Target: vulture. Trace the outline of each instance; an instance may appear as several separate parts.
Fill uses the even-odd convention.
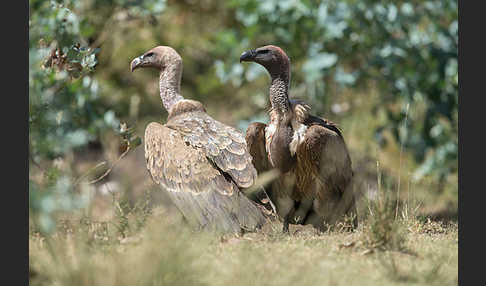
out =
[[[290,60],[284,51],[277,46],[269,45],[243,52],[240,57],[240,62],[254,62],[263,66],[270,73],[271,81],[269,96],[271,107],[269,113],[269,124],[254,122],[249,125],[246,132],[247,145],[258,173],[274,169],[279,170],[279,177],[267,187],[270,198],[274,204],[278,215],[283,219],[283,231],[288,233],[289,223],[298,224],[310,224],[321,230],[325,230],[328,226],[340,221],[346,215],[352,218],[352,228],[357,227],[357,215],[352,185],[353,174],[350,157],[341,131],[333,122],[310,114],[310,107],[303,101],[289,99],[290,67]]]
[[[180,91],[180,84],[182,72],[182,58],[173,48],[166,46],[158,46],[133,59],[129,65],[132,72],[138,68],[151,67],[160,71],[159,81],[160,95],[164,107],[169,114],[165,125],[154,122],[149,123],[145,129],[144,142],[146,166],[154,182],[166,190],[170,198],[188,223],[197,229],[207,229],[224,233],[242,233],[246,231],[253,231],[261,227],[265,219],[259,207],[247,198],[240,189],[251,187],[258,173],[252,164],[252,158],[248,151],[244,135],[235,129],[214,119],[207,114],[201,102],[182,98]]]

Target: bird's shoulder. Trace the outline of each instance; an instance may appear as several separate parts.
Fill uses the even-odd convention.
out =
[[[304,122],[304,124],[309,127],[307,128],[314,127],[312,130],[317,130],[313,132],[317,132],[317,134],[321,134],[322,132],[327,131],[331,133],[331,134],[335,134],[342,138],[342,135],[343,137],[341,128],[335,123],[328,119],[316,116],[309,114],[306,118]],[[326,130],[321,130],[321,128],[325,129]]]
[[[320,117],[310,114],[311,108],[304,100],[294,98],[289,100],[292,112],[296,122],[306,125],[307,127],[316,126],[321,126],[336,133],[337,134],[342,137],[342,132],[338,125],[330,120],[325,118]]]
[[[202,103],[198,101],[194,100],[187,99],[183,99],[173,105],[169,111],[168,120],[169,120],[174,117],[182,115],[187,113],[200,112],[201,112],[205,113],[206,111]]]

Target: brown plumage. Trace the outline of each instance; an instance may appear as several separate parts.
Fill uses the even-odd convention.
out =
[[[132,61],[130,67],[132,71],[140,67],[152,67],[160,70],[160,95],[164,106],[168,112],[167,124],[163,125],[153,122],[148,125],[145,131],[145,153],[147,168],[153,180],[165,189],[174,203],[191,225],[221,232],[239,233],[244,230],[255,230],[263,224],[264,218],[259,208],[244,195],[239,189],[251,187],[257,175],[243,135],[235,129],[215,120],[207,114],[202,104],[197,101],[184,99],[180,94],[180,82],[182,71],[182,59],[173,48],[165,46],[160,46],[150,50]]]
[[[288,231],[288,223],[311,224],[320,229],[325,229],[325,224],[332,224],[341,219],[345,214],[354,216],[353,227],[357,227],[357,216],[352,184],[353,173],[347,148],[341,132],[333,122],[309,114],[310,107],[301,100],[289,100],[288,93],[290,78],[290,60],[282,49],[273,45],[269,45],[245,52],[240,56],[240,61],[250,61],[258,63],[265,67],[271,76],[270,97],[271,107],[270,114],[270,121],[268,125],[257,122],[250,124],[246,133],[246,138],[249,151],[253,158],[254,165],[259,173],[275,168],[280,171],[280,176],[268,187],[271,199],[276,206],[278,215],[284,219],[284,231]]]

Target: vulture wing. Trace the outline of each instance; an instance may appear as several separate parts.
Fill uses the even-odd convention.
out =
[[[237,186],[225,178],[223,174],[209,162],[203,150],[192,146],[185,143],[183,137],[178,131],[170,129],[157,123],[150,123],[147,127],[145,133],[145,155],[148,169],[154,181],[160,184],[169,191],[176,192],[190,192],[197,194],[211,190],[216,190],[223,194],[230,195],[238,191]]]
[[[297,167],[300,174],[298,184],[313,186],[316,193],[317,202],[316,202],[321,214],[327,214],[331,222],[341,214],[355,212],[355,208],[352,181],[353,174],[350,157],[345,143],[340,131],[332,122],[312,116],[314,117],[308,119],[312,121],[306,132],[303,142],[298,146],[296,154],[298,162]],[[307,180],[312,180],[312,182],[306,181]]]
[[[270,170],[270,165],[265,146],[265,129],[267,126],[266,124],[258,122],[254,122],[249,125],[246,131],[246,135],[245,137],[247,144],[248,149],[253,159],[253,164],[258,172],[261,173]]]
[[[205,149],[197,147],[186,141],[183,134],[179,132],[156,123],[151,123],[146,127],[145,138],[145,154],[147,167],[154,181],[164,187],[174,203],[191,225],[208,228],[224,232],[239,232],[243,229],[254,230],[263,224],[264,218],[260,210],[240,192],[236,184],[223,172],[217,168],[206,156]]]
[[[257,172],[252,163],[252,158],[247,148],[245,139],[242,133],[235,129],[220,122],[215,120],[204,112],[198,111],[171,118],[167,125],[167,127],[178,131],[183,134],[184,141],[195,147],[200,148],[203,153],[223,172],[230,176],[237,186],[244,188],[252,186],[257,176]]]
[[[319,125],[334,132],[342,138],[342,133],[338,126],[333,122],[327,119],[322,118],[308,114],[304,121],[304,124],[308,126]]]
[[[253,159],[253,164],[260,175],[272,169],[267,154],[265,144],[265,132],[266,124],[258,122],[253,122],[248,127],[246,131],[246,140],[248,149]],[[258,192],[251,193],[250,199],[264,206],[269,210],[275,210],[274,202],[268,200],[268,196],[273,200],[277,200],[273,196],[275,195],[272,188],[278,188],[280,183],[281,177],[269,183],[264,183],[264,188]]]
[[[302,174],[309,174],[303,178],[310,179],[313,177],[318,178],[321,182],[334,188],[330,191],[337,193],[343,193],[345,188],[352,176],[351,161],[344,141],[339,131],[317,124],[315,124],[308,127],[303,142],[298,146],[296,154],[297,154],[298,165]]]

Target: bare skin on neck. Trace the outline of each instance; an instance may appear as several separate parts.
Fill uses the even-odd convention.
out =
[[[159,79],[160,95],[165,109],[169,111],[173,105],[183,99],[180,93],[180,84],[182,72],[182,61],[172,60],[174,61],[169,62],[165,69],[161,69]]]
[[[289,146],[293,135],[293,129],[291,123],[292,113],[288,96],[289,82],[289,71],[284,69],[281,73],[272,75],[272,82],[270,88],[270,100],[272,107],[270,114],[271,118],[271,125],[275,125],[275,131],[268,143],[269,158],[273,166],[284,173],[289,171],[293,166],[295,162],[295,157],[291,154]]]

